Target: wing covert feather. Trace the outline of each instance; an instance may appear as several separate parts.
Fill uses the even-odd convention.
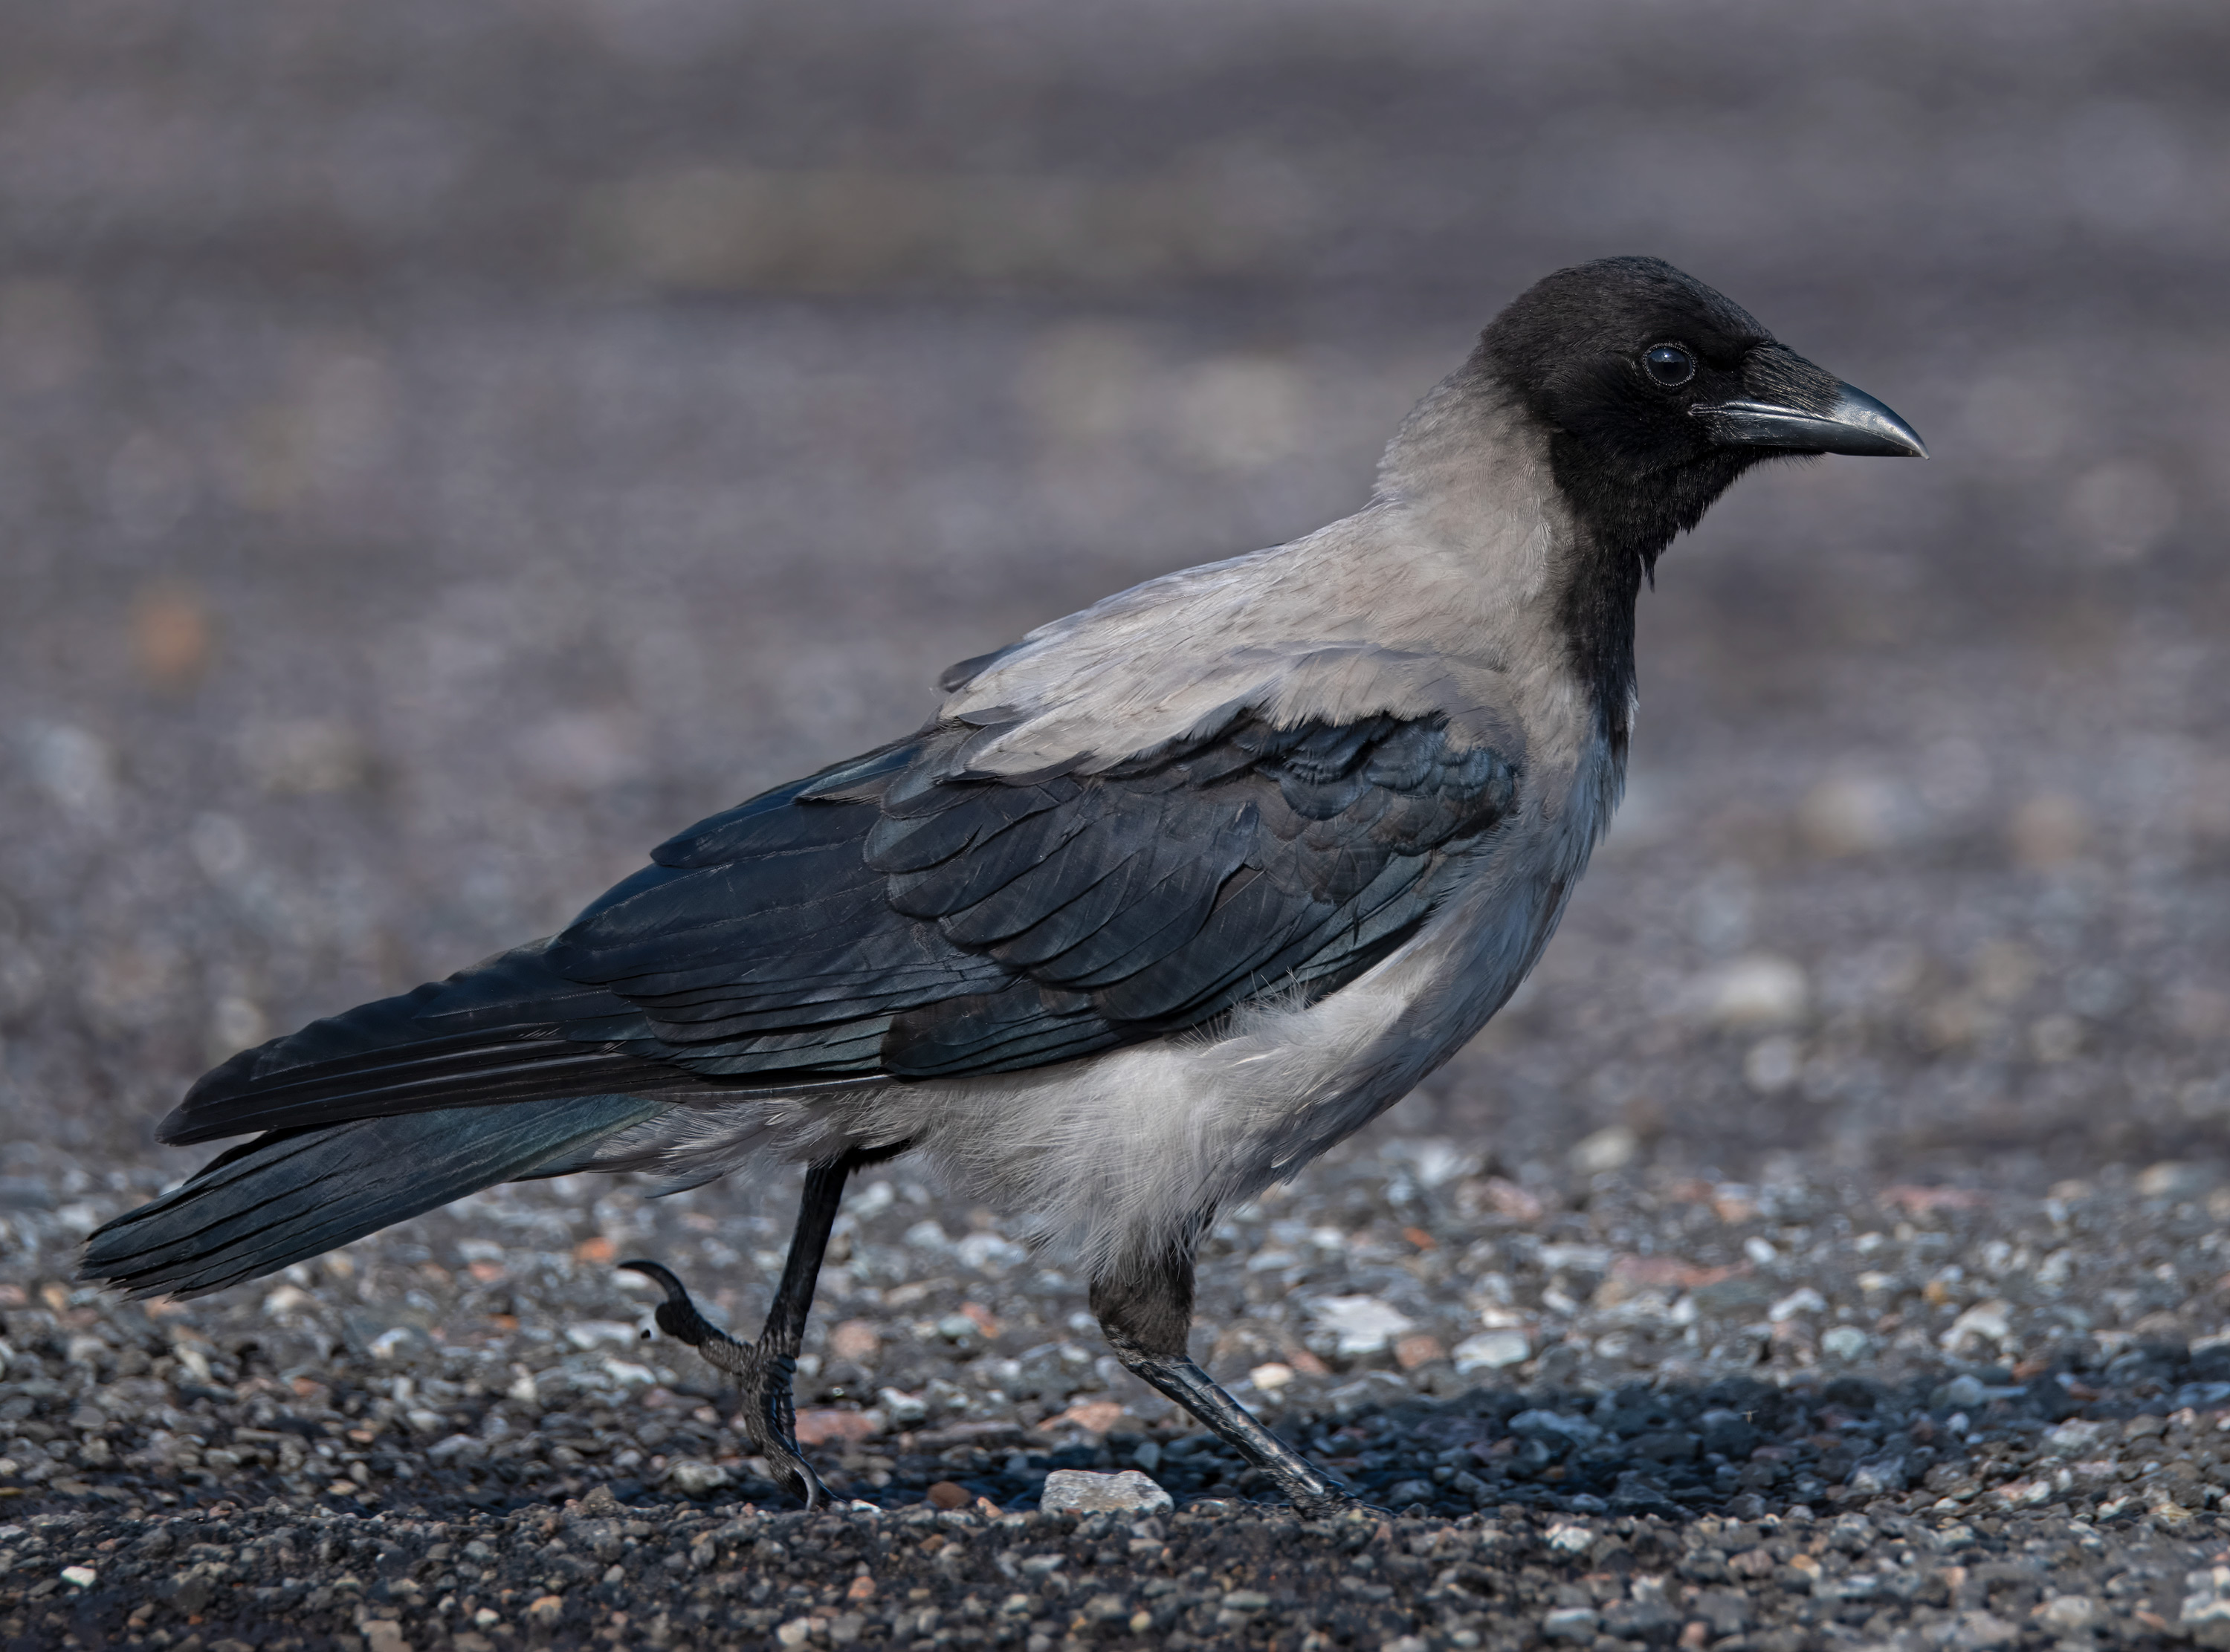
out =
[[[1202,1023],[1262,993],[1331,991],[1385,955],[1428,913],[1453,865],[1480,850],[1514,800],[1518,775],[1497,752],[1458,745],[1437,723],[1383,717],[1280,730],[1247,716],[1182,748],[1090,775],[1059,774],[1017,781],[968,772],[977,727],[951,723],[729,812],[661,847],[660,865],[686,870],[596,908],[551,944],[552,963],[572,980],[615,992],[643,1010],[657,1043],[628,1046],[702,1073],[779,1082],[841,1072],[911,1077],[1026,1067]]]
[[[694,1097],[1022,1070],[1208,1023],[1251,999],[1337,991],[1412,935],[1513,806],[1520,776],[1497,751],[1460,744],[1438,723],[1383,717],[1282,730],[1241,714],[1210,733],[1143,757],[1014,779],[970,771],[986,727],[951,722],[746,801],[673,838],[562,933],[401,997],[364,1006],[235,1058],[206,1077],[163,1127],[165,1140],[189,1141],[430,1110],[591,1094]]]

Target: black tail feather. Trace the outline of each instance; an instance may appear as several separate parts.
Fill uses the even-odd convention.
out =
[[[222,1154],[177,1189],[99,1228],[87,1242],[80,1276],[123,1288],[132,1295],[198,1295],[285,1267],[497,1183],[519,1178],[542,1165],[654,1115],[665,1103],[631,1095],[595,1095],[556,1100],[430,1111],[270,1133]]]
[[[329,1125],[366,1116],[501,1105],[557,1095],[686,1093],[706,1087],[687,1071],[622,1051],[614,1039],[648,1030],[639,1012],[608,992],[564,980],[545,962],[545,942],[535,942],[400,996],[365,1004],[235,1057],[205,1075],[158,1128],[159,1140],[188,1144],[255,1132]],[[603,1035],[592,1042],[567,1038],[566,1028],[586,1021]]]

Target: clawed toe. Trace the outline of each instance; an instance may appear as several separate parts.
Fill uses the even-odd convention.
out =
[[[666,1294],[654,1315],[661,1332],[692,1347],[737,1381],[740,1392],[739,1422],[751,1446],[765,1458],[773,1478],[812,1510],[829,1505],[832,1496],[799,1450],[795,1437],[791,1383],[796,1364],[789,1351],[762,1338],[758,1343],[742,1343],[702,1317],[680,1280],[661,1263],[636,1258],[616,1265],[653,1280]]]
[[[770,1460],[770,1464],[780,1475],[786,1470],[787,1489],[802,1502],[809,1511],[826,1507],[833,1500],[823,1482],[802,1457],[793,1457],[789,1462],[778,1464]]]
[[[808,1313],[847,1175],[858,1155],[850,1154],[809,1167],[792,1246],[762,1332],[754,1342],[743,1342],[705,1320],[676,1274],[656,1262],[635,1258],[616,1264],[654,1282],[665,1295],[654,1316],[661,1331],[697,1351],[707,1362],[735,1380],[741,1392],[738,1425],[776,1478],[810,1508],[826,1507],[832,1501],[829,1492],[801,1455],[795,1435],[792,1385]]]
[[[702,1349],[711,1343],[734,1341],[701,1315],[681,1280],[661,1264],[648,1260],[636,1259],[616,1263],[620,1270],[636,1272],[659,1284],[666,1297],[654,1312],[660,1330],[688,1346]]]

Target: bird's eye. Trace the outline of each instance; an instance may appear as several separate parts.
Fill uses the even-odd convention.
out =
[[[1644,353],[1643,363],[1647,372],[1657,383],[1669,387],[1680,385],[1692,377],[1696,370],[1694,359],[1686,350],[1673,344],[1659,344],[1649,349]]]

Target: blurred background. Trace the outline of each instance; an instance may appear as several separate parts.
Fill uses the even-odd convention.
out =
[[[2230,1113],[2230,762],[2221,526],[2230,511],[2230,13],[2218,4],[1255,3],[662,0],[74,2],[5,6],[0,93],[0,1180],[122,1190],[199,1160],[153,1148],[151,1125],[203,1067],[245,1045],[545,932],[693,818],[918,723],[938,669],[1146,575],[1285,539],[1358,505],[1392,426],[1522,286],[1563,263],[1631,251],[1667,256],[1915,422],[1936,453],[1925,466],[1830,460],[1758,473],[1666,556],[1642,610],[1644,710],[1628,807],[1534,985],[1488,1034],[1379,1128],[1444,1136],[1512,1182],[1805,1174],[2037,1187],[2106,1166],[2220,1160]]]

